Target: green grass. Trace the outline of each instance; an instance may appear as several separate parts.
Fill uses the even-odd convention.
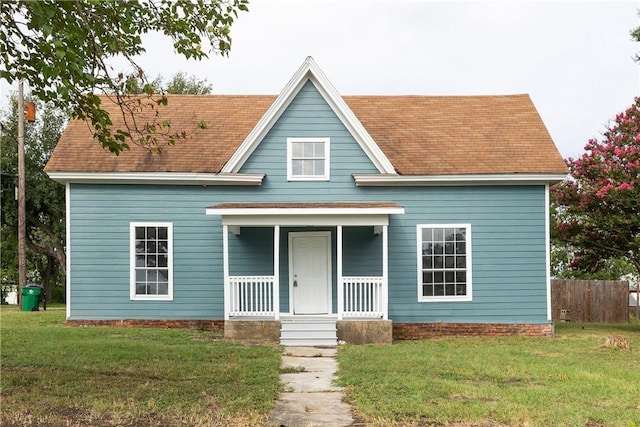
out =
[[[3,306],[0,312],[2,426],[167,426],[264,425],[282,387],[279,381],[280,367],[279,346],[244,346],[224,341],[210,332],[152,329],[63,327],[65,311],[61,308],[31,313]],[[640,425],[640,322],[627,325],[559,324],[556,338],[452,338],[396,343],[392,346],[344,346],[339,350],[340,382],[344,386],[360,420],[370,425],[541,426],[621,426]],[[620,335],[629,339],[631,351],[602,348],[607,335]]]
[[[349,398],[356,407],[359,417],[372,425],[450,425],[593,426],[621,426],[640,425],[640,323],[626,325],[588,325],[558,324],[556,338],[451,338],[397,343],[392,346],[345,346],[339,352],[340,378],[339,383],[347,388]],[[603,348],[606,335],[621,335],[629,339],[631,351]]]
[[[68,425],[133,426],[178,425],[201,426],[224,425],[263,425],[281,389],[279,380],[280,348],[276,346],[241,346],[215,337],[211,332],[178,330],[80,327],[63,327],[65,311],[60,309],[35,312],[21,312],[14,308],[4,308],[0,311],[1,335],[1,379],[2,408],[0,422],[2,426],[43,425]]]

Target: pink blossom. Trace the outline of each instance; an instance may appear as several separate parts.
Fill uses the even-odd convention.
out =
[[[614,188],[614,187],[610,182],[603,187],[596,193],[596,196],[600,198],[604,198],[608,192],[610,190]]]
[[[624,182],[619,185],[618,185],[617,189],[620,190],[632,190],[633,188],[633,183],[628,183]]]

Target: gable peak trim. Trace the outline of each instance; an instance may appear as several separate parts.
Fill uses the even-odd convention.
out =
[[[348,130],[380,173],[396,175],[395,168],[369,134],[329,80],[310,55],[308,56],[269,108],[221,170],[222,173],[237,173],[260,143],[265,136],[289,105],[307,81],[311,81],[319,92]]]

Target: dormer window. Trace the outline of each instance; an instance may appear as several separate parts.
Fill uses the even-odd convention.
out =
[[[324,181],[328,181],[330,176],[330,138],[287,138],[287,177],[289,181],[309,181],[313,180]]]

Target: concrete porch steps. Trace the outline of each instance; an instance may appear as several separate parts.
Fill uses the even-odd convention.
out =
[[[281,323],[280,344],[287,346],[337,346],[337,336],[336,319],[328,318],[297,318],[295,319],[281,319]]]

